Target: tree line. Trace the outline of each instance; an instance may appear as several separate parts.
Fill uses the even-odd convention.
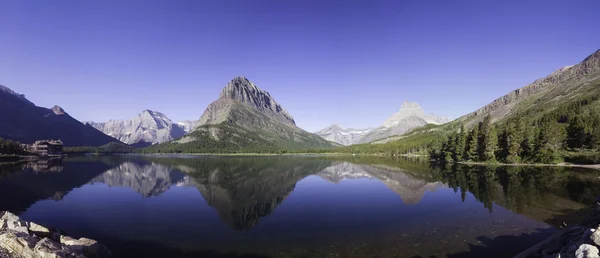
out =
[[[24,154],[25,152],[22,148],[20,142],[14,141],[13,140],[0,138],[0,154],[9,155],[15,155]]]
[[[564,161],[565,153],[569,152],[592,153],[595,159],[600,149],[600,115],[596,113],[579,114],[575,113],[568,115],[572,111],[566,108],[565,115],[561,115],[560,112],[553,112],[543,116],[534,122],[520,116],[497,125],[492,123],[492,118],[488,115],[468,132],[462,124],[459,131],[452,134],[439,146],[430,150],[430,157],[436,162],[486,162],[493,163],[497,162],[510,163],[556,163]]]

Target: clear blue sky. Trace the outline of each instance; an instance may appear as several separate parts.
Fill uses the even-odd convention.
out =
[[[300,127],[313,132],[334,123],[349,127],[378,126],[399,108],[404,100],[417,101],[428,111],[454,118],[474,110],[563,66],[579,62],[600,47],[600,0],[570,1],[249,1],[46,1],[5,0],[0,3],[0,83],[26,96],[37,105],[48,107],[58,104],[80,121],[131,118],[144,109],[161,111],[174,120],[198,119],[208,104],[215,99],[227,82],[237,75],[245,76],[267,91],[293,115]]]

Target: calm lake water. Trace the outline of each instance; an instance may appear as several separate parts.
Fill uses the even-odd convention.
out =
[[[194,157],[104,156],[100,157],[73,157],[47,163],[0,165],[0,210],[9,210],[28,220],[51,227],[57,227],[76,237],[84,236],[96,239],[108,246],[116,257],[431,257],[510,257],[551,235],[564,223],[571,225],[583,219],[600,192],[600,171],[579,169],[516,167],[432,167],[426,162],[408,159],[315,157]]]

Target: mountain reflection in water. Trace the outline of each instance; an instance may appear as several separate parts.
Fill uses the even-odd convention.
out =
[[[431,167],[423,161],[406,159],[309,157],[200,157],[107,156],[103,157],[71,157],[64,160],[59,169],[51,173],[40,173],[31,165],[0,165],[0,196],[10,196],[14,198],[0,198],[0,209],[20,213],[25,219],[64,229],[71,234],[92,237],[107,243],[117,255],[125,256],[145,250],[147,256],[171,256],[244,253],[271,256],[311,257],[328,256],[410,256],[465,257],[474,256],[503,257],[513,255],[547,236],[564,223],[571,224],[578,222],[600,193],[599,171],[529,167],[477,167],[461,166]]]

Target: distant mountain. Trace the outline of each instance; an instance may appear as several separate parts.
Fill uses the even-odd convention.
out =
[[[448,122],[449,119],[445,117],[439,117],[435,115],[426,113],[418,103],[405,101],[398,112],[389,117],[380,127],[376,128],[361,138],[360,143],[367,143],[387,138],[393,136],[398,136],[406,133],[415,128],[430,124],[442,124]]]
[[[118,140],[106,135],[89,125],[85,125],[72,117],[59,106],[55,106],[50,109],[36,106],[28,100],[22,94],[18,94],[5,86],[0,85],[0,138],[16,140],[25,143],[32,143],[37,140],[44,139],[61,139],[66,146],[98,146],[106,144],[110,142],[117,142]]]
[[[244,77],[236,77],[224,87],[218,99],[210,104],[202,115],[195,130],[189,134],[177,140],[148,149],[148,151],[162,151],[213,152],[227,152],[298,149],[311,148],[323,148],[332,147],[333,143],[329,142],[314,134],[309,133],[296,126],[293,118],[269,93],[261,89]]]
[[[363,129],[343,128],[335,124],[319,131],[315,132],[315,134],[320,136],[325,139],[329,141],[335,142],[344,145],[350,145],[360,143],[363,137],[369,133],[374,129],[372,128]]]
[[[181,137],[191,130],[197,122],[188,121],[176,123],[172,122],[167,116],[159,112],[146,109],[142,111],[139,115],[128,120],[111,120],[101,123],[89,122],[93,127],[125,143],[140,146],[148,145],[165,142]]]
[[[430,124],[441,124],[446,123],[450,120],[446,117],[440,117],[433,114],[427,114],[418,103],[405,101],[398,112],[389,117],[381,127],[365,129],[347,129],[334,125],[314,133],[328,140],[344,145],[349,145],[363,143],[368,143],[394,136],[399,136],[415,128]]]
[[[198,126],[199,122],[198,120],[194,121],[186,120],[185,121],[181,121],[176,123],[176,125],[183,129],[183,130],[185,133],[189,133],[191,132]]]

